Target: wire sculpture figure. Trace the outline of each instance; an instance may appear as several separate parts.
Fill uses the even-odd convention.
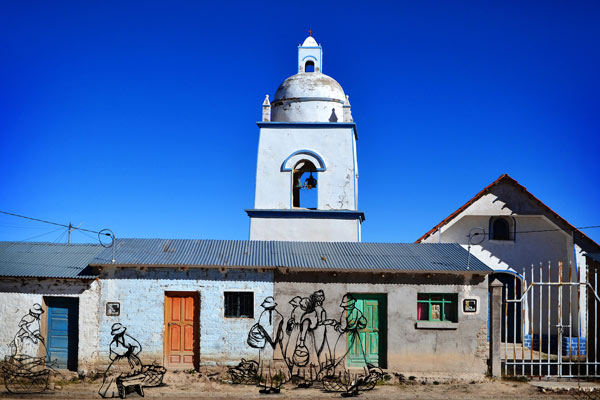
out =
[[[111,361],[104,374],[102,385],[98,392],[101,397],[106,398],[110,398],[119,397],[123,399],[130,393],[134,391],[142,397],[144,397],[144,387],[153,387],[162,385],[162,382],[166,369],[155,362],[149,365],[143,365],[138,355],[142,352],[142,345],[134,338],[125,332],[127,328],[120,323],[116,323],[112,325],[111,332],[113,338],[110,344],[110,348],[109,357]]]
[[[282,385],[289,382],[300,388],[307,388],[320,383],[325,391],[340,392],[343,397],[350,397],[358,395],[360,391],[371,390],[384,376],[384,370],[367,362],[359,332],[367,326],[367,319],[356,306],[356,300],[350,293],[343,296],[340,305],[342,310],[338,320],[329,318],[324,308],[325,296],[323,290],[318,290],[307,297],[295,296],[288,302],[293,307],[287,320],[276,309],[277,304],[271,296],[267,297],[262,304],[264,310],[249,332],[247,342],[250,347],[259,349],[259,362],[244,359],[237,365],[228,369],[233,383],[240,384],[255,384],[261,388],[259,392],[263,394],[279,393]],[[359,357],[364,363],[364,373],[352,374],[346,369],[346,359],[351,349],[357,349]],[[265,359],[265,350],[270,346],[273,351],[280,350],[285,366],[285,371],[275,368],[270,360]]]
[[[41,393],[47,390],[50,375],[57,374],[56,367],[56,360],[51,361],[46,347],[45,340],[40,331],[40,318],[44,312],[40,304],[35,303],[28,313],[22,317],[18,325],[19,329],[9,345],[11,352],[0,364],[1,369],[7,391],[12,394],[28,394]]]
[[[263,387],[259,393],[280,393],[280,388],[284,381],[281,370],[274,374],[271,368],[271,364],[269,360],[265,360],[264,353],[267,343],[273,351],[278,347],[282,350],[283,328],[283,317],[276,309],[277,304],[272,296],[266,297],[261,305],[264,309],[259,317],[258,322],[252,326],[249,332],[247,342],[250,347],[259,349],[258,373],[259,379],[259,384]],[[273,337],[271,335],[272,331]]]

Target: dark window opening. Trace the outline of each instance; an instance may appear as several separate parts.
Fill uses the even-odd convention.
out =
[[[254,296],[253,292],[224,292],[224,301],[225,317],[230,318],[254,318]]]
[[[510,240],[510,224],[506,219],[502,218],[498,218],[493,221],[492,226],[492,240]]]
[[[305,64],[305,72],[314,72],[315,70],[315,65],[313,61],[307,61]]]
[[[301,160],[293,170],[292,206],[298,208],[317,209],[318,203],[318,175],[316,168],[312,162],[305,160]]]
[[[458,322],[458,295],[454,293],[447,294],[431,293],[419,293],[417,299],[417,320],[424,321],[455,322],[454,323]]]

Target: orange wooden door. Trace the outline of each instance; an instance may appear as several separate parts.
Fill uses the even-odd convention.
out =
[[[195,293],[178,293],[174,294],[166,293],[165,298],[165,350],[166,366],[172,367],[195,368],[198,353],[197,338],[197,330],[199,326],[197,315],[199,314],[197,309],[198,305],[197,296]]]

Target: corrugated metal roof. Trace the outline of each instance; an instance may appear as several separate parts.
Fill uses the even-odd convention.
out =
[[[600,262],[600,253],[586,253],[586,255],[595,261]]]
[[[66,244],[31,242],[0,242],[0,276],[23,277],[68,278],[95,278],[85,270],[89,263],[103,250],[102,246],[94,244]]]
[[[472,254],[468,262],[468,252],[458,244],[446,243],[374,243],[339,242],[299,242],[220,240],[162,239],[118,239],[115,244],[114,253],[115,263],[111,262],[113,255],[113,248],[106,249],[90,264],[94,265],[179,266],[214,266],[257,267],[270,268],[277,267],[316,270],[391,271],[418,272],[478,272],[489,273],[493,271]]]

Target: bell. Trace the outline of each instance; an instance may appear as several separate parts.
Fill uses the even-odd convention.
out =
[[[316,188],[317,186],[317,180],[312,176],[312,172],[311,172],[309,177],[305,180],[305,186],[307,189]]]
[[[295,188],[302,188],[304,187],[301,181],[301,179],[299,176],[295,185]]]

